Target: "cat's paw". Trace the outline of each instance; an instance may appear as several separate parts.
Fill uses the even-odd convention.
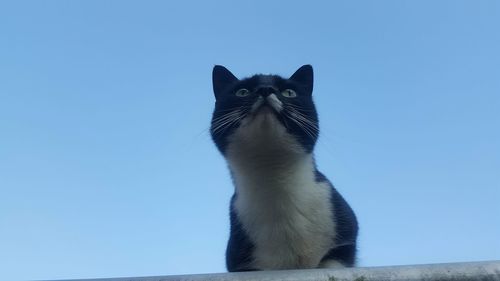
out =
[[[318,266],[318,268],[336,268],[338,269],[343,268],[347,267],[340,262],[336,260],[331,259],[329,260],[325,260],[321,262]]]

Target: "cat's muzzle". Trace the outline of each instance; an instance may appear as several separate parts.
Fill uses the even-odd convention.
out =
[[[274,93],[271,94],[266,96],[265,97],[261,96],[259,98],[253,106],[252,109],[252,113],[256,114],[263,113],[279,113],[282,109],[283,106],[281,101],[278,99]]]

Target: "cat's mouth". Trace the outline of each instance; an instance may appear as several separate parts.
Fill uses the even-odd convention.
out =
[[[268,103],[263,103],[252,110],[247,122],[244,122],[249,125],[251,124],[259,126],[259,128],[276,128],[281,122],[280,112],[272,105]]]
[[[256,122],[257,120],[261,120],[258,122],[264,122],[269,121],[277,116],[277,112],[268,104],[264,103],[259,106],[255,108],[252,110],[249,121],[252,123]]]
[[[261,97],[254,103],[251,109],[249,117],[247,120],[246,124],[275,124],[280,123],[280,111],[282,107],[282,104],[273,93],[271,95],[265,98]]]
[[[275,114],[276,112],[274,108],[270,105],[266,103],[264,103],[256,109],[254,113],[255,115],[262,114]]]
[[[252,112],[251,119],[252,121],[259,120],[261,120],[258,122],[273,123],[274,123],[279,120],[279,112],[272,104],[265,102],[264,102],[257,108]]]
[[[262,97],[258,99],[255,103],[252,108],[252,112],[254,115],[263,114],[275,114],[279,113],[282,107],[282,102],[273,94],[271,94],[271,95],[265,98]]]

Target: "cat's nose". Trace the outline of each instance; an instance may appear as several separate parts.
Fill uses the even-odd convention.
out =
[[[265,98],[270,95],[277,92],[277,89],[273,87],[269,86],[263,86],[265,87],[260,87],[256,90],[257,94],[258,94]]]

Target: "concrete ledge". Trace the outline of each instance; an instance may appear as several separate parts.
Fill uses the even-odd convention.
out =
[[[484,262],[476,262],[418,265],[394,266],[380,267],[365,267],[341,269],[318,269],[298,270],[266,271],[235,273],[204,274],[188,275],[145,277],[118,278],[98,279],[88,279],[85,281],[178,281],[227,281],[231,280],[246,281],[268,281],[272,280],[295,281],[303,281],[307,280],[322,281],[420,281],[500,281],[500,261],[486,261]]]

